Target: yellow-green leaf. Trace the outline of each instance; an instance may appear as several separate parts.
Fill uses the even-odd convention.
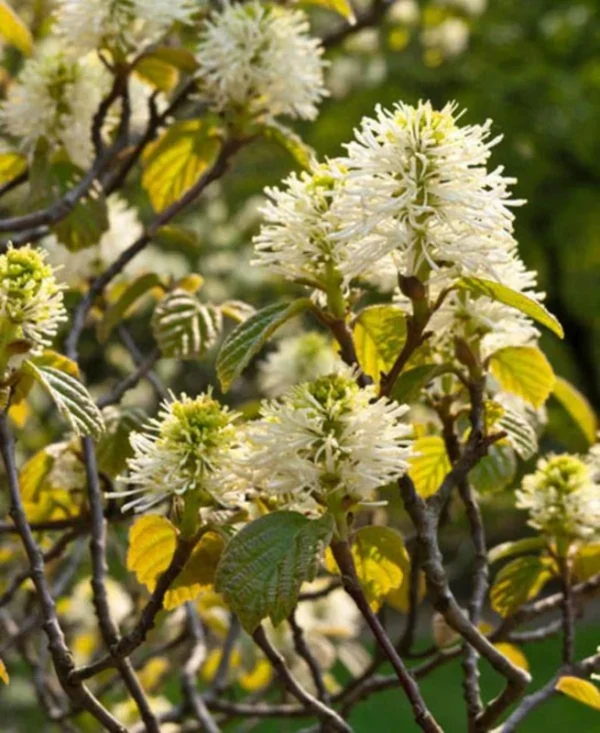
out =
[[[572,698],[600,712],[600,690],[592,682],[573,676],[562,676],[557,683],[555,689]]]
[[[171,610],[188,601],[194,600],[203,589],[211,586],[214,582],[217,567],[225,546],[223,538],[215,532],[208,532],[200,538],[183,569],[166,593],[163,606],[167,610]]]
[[[23,501],[32,503],[36,501],[48,475],[54,464],[55,459],[45,448],[36,453],[22,466],[19,476],[19,482],[20,490]]]
[[[531,346],[521,346],[517,347],[507,347],[494,352],[490,358],[489,364],[492,373],[503,389],[522,398],[536,408],[542,406],[554,388],[555,376],[551,366],[544,354],[538,348]]]
[[[401,309],[391,305],[375,305],[365,308],[356,318],[353,329],[353,338],[358,359],[363,371],[375,381],[379,382],[381,374],[389,371],[403,346],[406,336],[405,315]]]
[[[115,302],[106,311],[102,320],[99,324],[97,330],[98,339],[102,342],[106,341],[114,328],[121,320],[125,316],[129,313],[133,305],[154,288],[162,285],[161,278],[156,273],[148,273],[137,278],[129,285]]]
[[[151,145],[143,159],[142,185],[149,195],[152,205],[158,213],[177,200],[194,185],[216,158],[220,145],[215,129],[199,119],[192,119],[174,122],[155,143]]]
[[[488,561],[490,564],[517,554],[535,552],[541,550],[546,544],[545,540],[540,536],[536,536],[514,541],[505,542],[498,545],[488,552]]]
[[[459,281],[456,287],[463,290],[467,290],[475,295],[485,296],[518,310],[534,320],[548,328],[561,338],[564,338],[564,331],[559,321],[542,304],[523,293],[517,292],[506,286],[494,281],[472,277],[466,277]]]
[[[303,0],[306,4],[318,6],[336,13],[345,18],[351,25],[355,25],[356,19],[352,6],[348,0]]]
[[[389,592],[386,598],[386,603],[396,610],[402,613],[408,613],[410,609],[410,579],[411,569],[409,563],[406,568],[405,574],[401,586]],[[424,572],[419,571],[419,575],[417,595],[418,604],[422,601],[425,596],[426,590],[426,581]]]
[[[547,563],[541,558],[537,556],[527,555],[514,560],[503,567],[497,575],[490,591],[490,600],[493,609],[503,617],[507,617],[519,608],[523,604],[537,596],[545,584],[552,576]]]
[[[409,474],[419,495],[426,498],[434,494],[439,488],[446,475],[451,469],[451,465],[443,439],[438,436],[426,436],[417,439],[413,445],[413,455],[409,461]]]
[[[163,92],[168,93],[174,89],[178,84],[180,75],[179,70],[170,63],[161,58],[154,53],[151,53],[142,57],[135,66],[134,73],[155,88]]]
[[[316,158],[315,151],[308,144],[304,142],[300,136],[291,129],[272,119],[264,128],[264,134],[267,139],[272,139],[287,151],[302,168],[309,169]]]
[[[573,573],[578,582],[582,582],[600,573],[600,543],[596,542],[583,546],[578,550],[573,559]]]
[[[195,72],[198,67],[197,61],[193,53],[181,47],[167,46],[158,46],[152,50],[151,56],[160,60],[180,70],[191,74]]]
[[[4,152],[0,154],[0,186],[15,179],[27,169],[27,159],[23,154],[14,152]]]
[[[158,577],[167,569],[175,552],[177,540],[177,529],[167,518],[157,515],[147,515],[139,518],[132,526],[129,532],[129,544],[127,556],[127,568],[136,574],[138,581],[145,586],[152,592],[155,588]]]
[[[388,594],[399,588],[409,573],[410,561],[402,536],[392,528],[384,526],[367,526],[359,529],[353,538],[352,551],[357,574],[366,597],[373,609],[377,610]],[[332,572],[340,573],[338,567],[329,548],[326,552],[326,567]]]
[[[553,396],[556,398],[582,431],[590,445],[596,442],[596,432],[598,428],[598,421],[593,408],[585,396],[570,383],[560,376],[556,376],[553,392]]]
[[[0,680],[6,685],[8,685],[10,681],[10,678],[4,662],[0,659]]]
[[[518,647],[512,644],[504,642],[494,643],[494,647],[510,661],[514,665],[526,671],[529,671],[529,663],[523,651]]]
[[[25,55],[30,56],[33,50],[33,39],[31,33],[27,27],[15,12],[4,0],[0,0],[0,34],[8,44],[18,49]]]

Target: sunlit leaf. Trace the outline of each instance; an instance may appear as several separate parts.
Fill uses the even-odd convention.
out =
[[[562,676],[557,683],[555,689],[570,697],[600,712],[600,691],[597,686],[587,680],[572,676]]]
[[[298,134],[286,126],[274,120],[272,120],[264,126],[264,134],[267,139],[272,139],[284,148],[302,168],[310,169],[312,164],[316,159],[315,151],[300,138]]]
[[[6,667],[3,661],[0,658],[0,680],[6,685],[8,685],[10,681],[10,678]]]
[[[275,626],[287,618],[295,606],[302,583],[314,579],[318,566],[319,556],[330,540],[333,529],[333,520],[329,514],[318,520],[311,520],[296,512],[278,511],[259,518],[248,524],[235,535],[225,551],[217,572],[215,589],[222,594],[230,607],[237,615],[243,627],[251,634],[264,618],[269,617]]]
[[[546,546],[545,540],[540,536],[535,536],[513,541],[504,542],[498,545],[488,552],[488,561],[490,564],[517,554],[527,553],[539,551]]]
[[[200,539],[194,548],[182,571],[171,585],[165,596],[163,607],[167,610],[171,610],[188,601],[194,600],[203,589],[209,587],[214,583],[217,567],[225,546],[223,538],[215,532],[207,532]]]
[[[281,303],[268,306],[255,313],[239,324],[228,336],[225,340],[218,355],[216,367],[221,386],[224,392],[228,391],[230,386],[278,328],[284,323],[313,305],[309,298],[304,298],[288,303]]]
[[[517,347],[507,347],[494,352],[489,361],[491,372],[498,381],[503,389],[522,398],[534,407],[538,408],[544,403],[554,388],[555,376],[551,366],[545,356],[538,348],[531,346],[519,346]]]
[[[395,590],[399,589],[403,582],[410,572],[410,560],[401,535],[395,529],[384,526],[367,526],[359,529],[354,535],[351,549],[359,581],[367,599],[374,610],[378,609],[388,594]],[[330,548],[326,553],[326,568],[332,572],[340,573]]]
[[[150,52],[142,57],[135,66],[134,73],[150,85],[163,92],[168,93],[176,87],[179,81],[180,76],[179,71],[176,67],[154,52]]]
[[[438,490],[447,473],[451,470],[451,465],[443,439],[438,436],[425,436],[413,441],[413,455],[409,460],[409,475],[415,486],[417,493],[424,498],[431,496]]]
[[[0,0],[0,34],[8,44],[20,50],[24,55],[29,56],[33,51],[33,38],[28,28],[6,1]]]
[[[558,320],[541,304],[523,293],[515,291],[507,286],[491,280],[469,277],[465,277],[459,281],[456,287],[468,291],[477,296],[485,296],[516,309],[548,328],[561,338],[564,338],[564,331]]]
[[[353,337],[358,360],[364,372],[370,376],[374,381],[379,382],[381,374],[389,371],[402,348],[406,337],[405,315],[400,308],[390,305],[375,305],[366,308],[359,314],[354,323],[353,330]]]
[[[529,664],[527,658],[521,649],[513,644],[504,642],[500,642],[493,645],[502,654],[515,666],[522,669],[527,672],[529,671]]]
[[[523,460],[527,460],[537,453],[538,449],[538,442],[535,430],[531,424],[519,412],[507,408],[503,408],[503,414],[495,425],[496,428],[506,433],[506,440]]]
[[[582,431],[590,445],[595,443],[598,426],[598,421],[594,410],[585,396],[570,383],[562,377],[556,376],[556,380],[554,386],[552,394],[556,398]]]
[[[0,186],[11,181],[27,170],[27,159],[23,154],[15,152],[0,152]]]
[[[503,567],[497,575],[490,591],[490,600],[493,609],[503,617],[509,616],[522,605],[537,596],[547,582],[552,576],[547,562],[537,556],[527,555],[512,561]]]
[[[142,187],[148,192],[154,210],[160,212],[177,200],[197,182],[200,177],[216,158],[220,145],[214,129],[198,118],[174,122],[148,150],[143,159]]]
[[[134,304],[154,288],[162,285],[161,279],[158,274],[149,273],[140,276],[127,286],[120,296],[106,311],[103,318],[99,324],[97,329],[98,339],[102,342],[107,340],[114,327],[120,323],[124,316],[126,316]]]
[[[304,0],[304,3],[310,5],[315,5],[334,12],[340,15],[348,21],[352,26],[356,20],[352,6],[348,0]]]
[[[177,531],[174,525],[165,517],[157,515],[148,515],[138,518],[129,530],[129,543],[127,557],[127,568],[136,574],[137,580],[151,591],[155,588],[157,579],[168,567],[175,552],[177,540]]]
[[[578,582],[583,582],[600,573],[600,542],[583,545],[579,548],[573,558],[573,564],[572,568],[574,576]]]

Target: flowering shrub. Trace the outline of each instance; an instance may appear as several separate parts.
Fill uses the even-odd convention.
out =
[[[369,110],[339,156],[322,159],[282,120],[313,121],[328,94],[326,50],[383,21],[387,5],[377,0],[356,17],[347,1],[314,0],[318,13],[256,1],[210,5],[190,0],[55,0],[52,16],[35,37],[17,12],[0,0],[1,33],[19,61],[0,105],[0,233],[0,448],[4,467],[0,551],[6,575],[0,586],[1,678],[5,683],[21,657],[47,718],[70,730],[208,730],[273,718],[306,718],[323,730],[351,731],[350,711],[369,695],[400,686],[420,730],[443,730],[418,681],[460,656],[468,731],[515,731],[532,709],[559,691],[597,709],[600,694],[589,678],[600,666],[598,652],[575,658],[576,618],[600,587],[600,454],[593,411],[584,396],[555,373],[539,341],[565,335],[520,256],[514,229],[515,181],[490,159],[500,137],[491,121],[471,125],[457,104],[405,103]],[[202,199],[219,214],[218,180],[226,179],[246,150],[266,140],[281,145],[298,170],[266,189],[258,214],[233,225],[251,243],[252,255],[225,265],[229,278],[257,279],[269,296],[249,303],[211,279],[211,269],[224,265],[203,259],[197,231],[214,228],[198,214],[195,229],[174,222]],[[452,589],[438,534],[463,511],[473,561],[468,592]],[[588,454],[544,453],[545,405],[552,396],[577,422],[590,447]],[[559,633],[563,657],[536,695],[526,695],[532,680],[522,645]],[[500,495],[523,515],[524,537],[489,548],[484,509]],[[462,52],[466,21],[444,17],[421,38],[431,61]],[[496,698],[484,699],[478,668],[492,668],[504,685]],[[419,618],[431,618],[433,645],[424,652],[414,650]],[[475,17],[486,3],[453,3]],[[410,3],[398,2],[390,15],[406,19]],[[42,653],[29,644],[28,635],[47,639]],[[400,635],[387,610],[406,617]],[[179,674],[177,695],[162,682]],[[541,617],[553,611],[559,618],[543,626]],[[386,661],[394,672],[378,674]]]

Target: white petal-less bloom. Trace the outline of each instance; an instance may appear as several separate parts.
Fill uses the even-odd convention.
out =
[[[484,270],[491,274],[498,263],[503,262],[516,246],[513,236],[513,216],[509,207],[521,203],[510,198],[508,188],[515,180],[502,176],[502,168],[488,170],[488,161],[493,147],[501,138],[491,139],[491,124],[459,126],[456,105],[448,104],[439,112],[428,102],[421,102],[415,107],[400,102],[391,110],[376,108],[376,118],[364,118],[347,150],[348,154],[342,162],[348,170],[342,209],[345,222],[344,231],[336,236],[351,240],[374,232],[385,240],[389,251],[398,250],[402,256],[401,269],[405,275],[423,274],[423,270],[454,266],[463,271]]]
[[[281,115],[312,120],[317,116],[317,106],[326,94],[323,82],[323,50],[318,40],[310,37],[307,16],[301,11],[275,6],[266,6],[254,1],[246,3],[226,4],[222,11],[211,15],[201,33],[197,54],[202,90],[219,111],[249,112],[253,116],[264,116],[271,118]]]
[[[535,473],[524,477],[521,489],[516,492],[517,507],[529,511],[529,524],[551,538],[563,538],[571,540],[593,541],[600,535],[600,484],[595,480],[592,463],[572,455],[557,455],[539,459]]]
[[[307,281],[325,289],[332,280],[346,284],[353,278],[366,271],[385,254],[386,242],[380,237],[358,237],[351,239],[341,239],[337,237],[344,225],[343,213],[338,210],[339,196],[345,185],[344,170],[335,159],[327,163],[315,165],[311,172],[293,173],[283,181],[283,188],[267,188],[265,192],[269,200],[262,210],[264,221],[258,235],[254,238],[255,258],[251,263],[263,267],[290,280]]]
[[[125,504],[123,510],[134,507],[139,511],[147,509],[171,495],[182,495],[190,491],[198,491],[201,502],[208,503],[226,501],[238,479],[231,472],[233,451],[237,444],[237,429],[233,424],[237,415],[218,403],[210,394],[202,394],[193,399],[184,394],[176,400],[172,394],[162,405],[158,417],[151,420],[142,431],[131,433],[130,441],[134,454],[128,461],[128,474],[120,481],[130,487],[126,490],[118,492],[114,496],[137,497]]]
[[[45,253],[28,245],[19,249],[9,248],[6,253],[0,255],[0,332],[3,345],[21,339],[31,342],[30,354],[37,354],[52,343],[60,323],[66,320],[66,313],[63,301],[63,287],[57,282],[54,269],[47,263]]]
[[[369,500],[376,489],[393,481],[405,473],[410,452],[412,428],[401,420],[409,408],[377,397],[374,387],[359,388],[351,371],[326,376],[292,388],[281,400],[269,402],[261,409],[261,418],[247,426],[247,438],[254,449],[249,460],[257,484],[267,492],[300,506],[305,497],[312,506],[315,501],[322,507]]]
[[[70,51],[81,54],[94,50],[106,48],[127,51],[142,47],[159,40],[171,27],[176,21],[187,23],[195,9],[193,0],[58,0],[55,31],[67,44]]]
[[[303,630],[308,633],[316,633],[338,640],[355,638],[359,633],[361,625],[361,616],[355,604],[342,587],[336,589],[319,598],[299,601],[296,612],[296,621]],[[309,583],[305,583],[302,587],[302,593],[312,593],[323,591],[330,583],[330,579],[324,578],[319,578]]]
[[[16,81],[9,88],[6,100],[0,106],[0,129],[7,135],[17,139],[21,148],[28,153],[32,152],[40,138],[45,138],[53,148],[64,147],[73,163],[86,168],[92,159],[93,151],[91,136],[92,121],[100,103],[110,88],[110,74],[101,63],[89,58],[79,60],[69,59],[61,52],[49,51],[27,61]]]
[[[261,389],[268,397],[278,397],[291,387],[302,382],[310,381],[333,372],[341,366],[341,362],[334,350],[331,342],[322,334],[315,332],[309,332],[283,339],[277,344],[277,349],[269,354],[266,360],[259,365],[259,380]]]

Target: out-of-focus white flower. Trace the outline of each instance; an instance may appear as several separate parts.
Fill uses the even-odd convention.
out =
[[[537,469],[534,473],[524,477],[521,489],[516,492],[516,506],[529,511],[529,524],[551,538],[590,541],[596,539],[600,531],[600,484],[594,481],[591,464],[574,455],[557,455],[538,460]]]
[[[201,33],[197,54],[199,66],[198,74],[204,93],[219,111],[235,111],[248,112],[254,116],[275,117],[281,115],[313,120],[317,114],[317,106],[326,93],[323,83],[324,62],[321,57],[323,51],[318,40],[310,37],[307,16],[301,11],[275,6],[265,6],[255,1],[247,3],[226,4],[222,11],[211,15]]]
[[[443,56],[456,56],[463,52],[467,47],[470,33],[469,26],[465,21],[459,18],[449,18],[436,25],[425,28],[421,35],[422,40],[425,46],[435,48],[442,52]]]
[[[108,216],[109,228],[100,238],[98,244],[73,253],[60,243],[55,234],[44,238],[42,243],[48,254],[48,260],[54,267],[59,267],[62,279],[74,289],[99,274],[118,258],[120,254],[142,234],[143,228],[136,211],[115,193],[108,200]],[[120,277],[134,277],[148,271],[159,272],[161,276],[179,277],[187,273],[187,263],[183,257],[174,253],[163,253],[158,246],[149,245],[126,265]]]
[[[391,22],[412,25],[418,22],[420,13],[418,3],[414,0],[396,0],[392,5],[389,12],[388,17]]]
[[[482,14],[487,7],[487,0],[437,0],[437,4],[440,5],[451,6],[463,11],[472,16],[477,16]]]
[[[410,451],[411,428],[401,421],[409,408],[378,398],[373,387],[359,388],[351,371],[323,377],[292,388],[281,400],[268,403],[261,409],[261,419],[247,426],[247,437],[252,449],[248,462],[255,474],[255,483],[271,494],[300,506],[305,498],[314,509],[315,502],[322,507],[356,503],[369,500],[376,489],[396,479],[405,472]]]
[[[349,280],[366,270],[385,254],[386,242],[380,237],[358,237],[342,240],[338,236],[344,225],[344,220],[338,208],[338,198],[346,183],[345,172],[336,160],[331,160],[327,163],[315,165],[311,172],[293,173],[284,181],[285,188],[267,188],[266,193],[270,199],[262,210],[265,222],[254,240],[256,256],[252,263],[264,267],[291,280],[306,281],[326,290],[332,281],[347,284]]]
[[[97,49],[107,48],[113,50],[128,51],[155,42],[168,31],[176,21],[188,22],[195,9],[192,0],[58,0],[55,32],[65,40],[70,51],[81,54]]]
[[[91,138],[92,121],[100,103],[109,90],[111,82],[110,74],[99,61],[89,58],[78,60],[67,58],[63,52],[48,51],[26,61],[22,71],[15,82],[9,88],[6,100],[0,106],[0,128],[4,133],[17,139],[22,149],[28,153],[32,152],[40,138],[44,138],[54,148],[64,148],[73,162],[81,167],[86,167],[92,159],[93,149]]]
[[[278,343],[277,350],[270,353],[265,361],[260,364],[259,371],[259,380],[262,391],[270,397],[278,397],[292,386],[299,383],[313,380],[321,376],[334,372],[341,362],[329,340],[321,334],[313,331],[284,339]]]
[[[19,249],[9,248],[6,253],[0,255],[0,342],[5,346],[18,340],[24,340],[30,343],[29,354],[37,354],[51,344],[60,323],[66,320],[66,313],[63,303],[63,288],[57,283],[54,270],[46,261],[45,253],[28,245]]]
[[[225,501],[238,479],[231,475],[232,453],[237,444],[237,431],[233,423],[237,415],[221,405],[208,393],[191,398],[184,394],[177,401],[173,395],[162,404],[158,417],[149,421],[143,431],[131,433],[130,441],[134,454],[128,461],[128,475],[120,481],[132,488],[117,492],[112,496],[136,497],[123,507],[123,512],[134,506],[139,512],[150,508],[171,494],[182,495],[189,491],[198,491],[201,502],[208,503]]]
[[[319,598],[306,600],[298,603],[295,618],[300,627],[307,633],[316,633],[338,640],[355,638],[359,634],[361,623],[361,616],[355,604],[343,588],[337,588]],[[317,593],[324,590],[331,583],[329,578],[320,578],[302,586],[302,593]]]
[[[513,237],[513,216],[508,207],[523,203],[509,198],[508,186],[515,181],[503,176],[501,167],[488,172],[487,164],[491,149],[501,138],[490,139],[490,120],[483,125],[459,126],[456,105],[448,104],[440,111],[434,110],[429,102],[421,102],[415,107],[400,102],[391,110],[376,109],[376,118],[365,118],[355,134],[356,139],[347,146],[348,156],[340,162],[348,169],[344,194],[340,199],[340,215],[344,222],[343,231],[334,237],[351,241],[371,234],[386,240],[388,251],[399,250],[403,274],[421,276],[430,269],[436,271],[451,266],[470,273],[474,270],[492,272],[495,265],[505,260],[517,245]]]

